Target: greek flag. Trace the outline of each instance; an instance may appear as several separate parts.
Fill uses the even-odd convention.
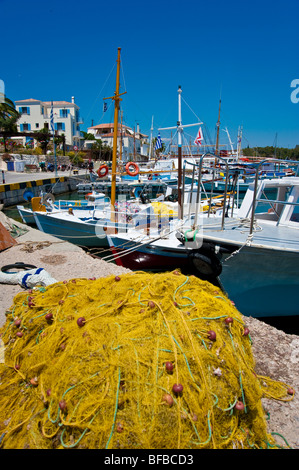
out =
[[[159,150],[158,149],[162,148],[162,141],[160,135],[160,133],[158,133],[158,135],[155,146],[155,150]]]
[[[50,121],[50,123],[52,132],[54,132],[54,122],[53,107],[53,100],[51,103]]]

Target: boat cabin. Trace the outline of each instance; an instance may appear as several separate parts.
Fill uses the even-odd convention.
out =
[[[299,228],[299,177],[284,177],[286,178],[276,179],[261,180],[255,189],[255,183],[250,184],[242,203],[238,213],[238,218],[251,218],[254,206],[254,217],[257,222],[260,220],[264,222],[268,222],[276,225],[291,226]]]

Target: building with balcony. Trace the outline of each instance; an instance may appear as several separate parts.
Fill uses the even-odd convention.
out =
[[[72,149],[74,145],[80,147],[80,140],[82,139],[79,125],[83,123],[80,118],[79,111],[80,108],[76,105],[74,97],[72,97],[71,102],[63,101],[42,101],[34,99],[21,100],[15,101],[16,109],[22,114],[17,123],[19,133],[20,132],[33,132],[38,131],[44,128],[49,129],[49,132],[52,133],[50,121],[51,108],[53,104],[53,116],[55,135],[65,135],[66,149]],[[23,143],[25,144],[26,138],[25,136]]]
[[[122,161],[126,162],[134,160],[138,161],[147,159],[149,155],[149,147],[148,136],[140,132],[139,124],[136,130],[122,124],[118,124],[118,128],[117,151],[119,156],[121,154]],[[101,124],[94,126],[88,128],[87,132],[94,135],[95,139],[101,140],[103,144],[105,144],[113,148],[114,124],[112,123],[108,123],[106,124]],[[91,140],[85,142],[85,149],[92,145],[93,141]]]

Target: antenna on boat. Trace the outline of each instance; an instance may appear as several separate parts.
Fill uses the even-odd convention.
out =
[[[202,122],[197,123],[193,124],[182,125],[181,108],[181,96],[182,90],[179,84],[178,91],[178,119],[176,127],[161,128],[158,130],[166,130],[177,129],[178,137],[178,207],[178,218],[182,220],[182,206],[184,201],[182,199],[182,140],[183,128],[188,127],[197,126],[203,124]]]
[[[120,69],[120,54],[121,48],[118,48],[117,68],[116,81],[116,89],[114,95],[115,96],[104,98],[104,100],[110,99],[114,100],[115,105],[114,114],[114,122],[113,145],[112,167],[111,182],[111,217],[114,222],[115,215],[114,211],[115,211],[116,182],[116,174],[117,152],[117,148],[118,126],[118,120],[119,104],[121,100],[120,96],[127,92],[119,93]]]

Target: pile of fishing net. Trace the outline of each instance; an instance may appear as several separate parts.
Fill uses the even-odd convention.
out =
[[[175,271],[161,274],[138,272],[96,279],[74,279],[16,294],[5,324],[0,330],[4,351],[4,361],[0,366],[0,441],[3,448],[21,449],[25,448],[152,449],[256,448],[277,447],[274,438],[267,431],[266,416],[260,399],[265,396],[287,401],[294,397],[288,385],[255,375],[250,333],[240,314],[229,299],[213,285],[200,279]]]

